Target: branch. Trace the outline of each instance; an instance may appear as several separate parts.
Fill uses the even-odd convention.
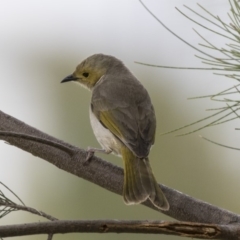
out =
[[[20,224],[8,226],[0,226],[0,237],[9,237],[42,234],[47,234],[51,235],[59,233],[63,234],[68,233],[132,233],[159,234],[173,235],[192,238],[209,239],[225,239],[238,240],[240,239],[239,235],[240,227],[239,225],[223,225],[207,224],[184,222],[149,221],[132,221],[126,220],[122,221],[116,220],[90,220],[86,221],[80,220],[68,220],[62,221],[49,222],[41,222],[25,224]]]
[[[37,138],[46,139],[64,146],[68,149],[72,149],[72,154],[70,154],[61,148],[51,146],[34,141],[27,140],[22,138],[2,136],[0,135],[0,139],[4,140],[13,145],[45,160],[59,168],[100,186],[108,190],[117,194],[122,195],[123,177],[123,169],[101,159],[95,156],[86,165],[85,160],[87,155],[86,151],[83,150],[57,139],[42,132],[0,111],[0,131],[6,131],[19,133],[33,136]],[[161,185],[161,187],[170,204],[170,210],[163,213],[178,220],[205,223],[224,224],[240,223],[240,216],[197,199],[195,199],[180,192]],[[143,204],[155,210],[156,210],[149,201]]]
[[[54,221],[58,220],[58,219],[50,215],[43,212],[44,211],[39,211],[33,208],[21,205],[15,204],[5,204],[1,203],[0,206],[5,206],[11,208],[15,210],[20,210],[28,212],[45,218],[49,220]]]

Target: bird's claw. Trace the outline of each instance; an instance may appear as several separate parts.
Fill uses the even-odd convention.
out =
[[[88,148],[87,151],[86,161],[85,159],[86,163],[88,161],[94,156],[95,152],[95,150],[91,148]]]
[[[95,152],[99,152],[103,153],[108,154],[112,152],[112,150],[99,149],[95,148],[88,147],[87,149],[87,153],[86,158],[84,162],[84,164],[85,164],[90,161],[93,156],[94,156]]]

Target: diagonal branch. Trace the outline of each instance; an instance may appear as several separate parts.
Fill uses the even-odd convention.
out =
[[[118,167],[95,156],[87,164],[85,163],[86,155],[86,151],[78,148],[62,141],[46,134],[0,111],[0,131],[6,131],[19,133],[28,135],[58,143],[73,151],[74,154],[68,154],[65,150],[37,142],[28,140],[21,138],[0,136],[0,139],[4,140],[13,145],[45,160],[59,168],[98,185],[114,193],[122,195],[123,175],[123,169]],[[240,216],[197,199],[195,199],[180,192],[161,185],[161,187],[169,202],[170,206],[170,210],[163,213],[176,219],[184,221],[221,224],[240,223]],[[148,201],[143,205],[145,205],[156,210]]]

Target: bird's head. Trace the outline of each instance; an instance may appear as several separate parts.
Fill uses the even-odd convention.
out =
[[[89,57],[79,64],[73,74],[70,75],[65,78],[60,82],[62,83],[72,81],[73,81],[77,82],[91,90],[100,79],[102,77],[106,74],[109,69],[111,69],[113,63],[114,63],[115,59],[114,57],[102,54],[96,54]]]

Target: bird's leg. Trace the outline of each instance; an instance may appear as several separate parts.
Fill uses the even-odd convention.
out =
[[[95,153],[95,152],[106,153],[104,154],[109,154],[113,151],[112,150],[108,150],[95,148],[88,147],[87,152],[86,162],[90,160],[93,156]]]

